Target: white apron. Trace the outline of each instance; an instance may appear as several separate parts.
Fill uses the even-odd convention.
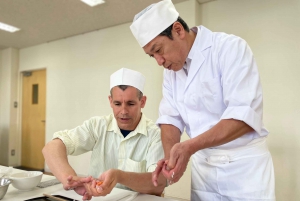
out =
[[[196,152],[192,157],[192,178],[191,201],[275,201],[275,184],[274,173],[271,155],[270,156],[265,137],[255,143],[244,147],[227,150],[213,149],[206,149]]]

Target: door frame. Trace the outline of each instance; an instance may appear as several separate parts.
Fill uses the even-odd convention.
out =
[[[47,75],[48,68],[46,67],[42,67],[44,68],[38,68],[23,70],[19,70],[18,85],[18,96],[17,101],[18,105],[17,109],[18,109],[17,134],[18,137],[16,141],[16,145],[15,156],[17,157],[18,165],[19,166],[21,166],[21,162],[22,158],[21,159],[22,153],[21,154],[22,147],[22,108],[23,104],[22,100],[23,94],[23,73],[26,72],[31,72],[41,70],[46,70],[46,98],[45,111],[46,109],[45,119],[47,119],[47,91],[48,73]],[[45,145],[46,143],[46,127],[45,125]],[[44,167],[45,169],[45,165],[44,163]]]

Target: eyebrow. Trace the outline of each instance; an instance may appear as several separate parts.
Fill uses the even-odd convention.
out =
[[[151,49],[150,52],[153,52],[156,47],[157,44],[154,44]]]
[[[132,100],[128,100],[130,101],[126,101],[125,103],[136,103],[136,101]],[[114,103],[123,103],[120,101],[115,100],[115,101],[112,102]]]

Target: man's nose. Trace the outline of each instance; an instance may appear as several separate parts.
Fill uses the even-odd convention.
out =
[[[159,66],[162,66],[164,64],[165,60],[161,55],[154,55],[155,58]]]
[[[123,115],[128,113],[127,107],[126,106],[122,106],[121,113]]]

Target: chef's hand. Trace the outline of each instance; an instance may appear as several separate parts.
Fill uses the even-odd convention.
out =
[[[160,174],[161,173],[165,163],[165,159],[162,159],[158,161],[156,168],[154,172],[152,172],[152,182],[154,186],[158,186],[158,178]]]
[[[94,180],[90,183],[84,184],[88,194],[92,196],[104,196],[110,193],[117,183],[118,179],[119,170],[115,169],[110,169],[100,175],[100,177],[96,180]],[[96,184],[99,183],[99,180],[101,184]]]
[[[188,145],[185,140],[185,142],[177,143],[174,145],[170,151],[170,158],[165,161],[163,169],[162,167],[162,172],[164,176],[169,182],[169,184],[177,183],[184,173],[187,167],[187,165],[192,154],[189,149]]]

